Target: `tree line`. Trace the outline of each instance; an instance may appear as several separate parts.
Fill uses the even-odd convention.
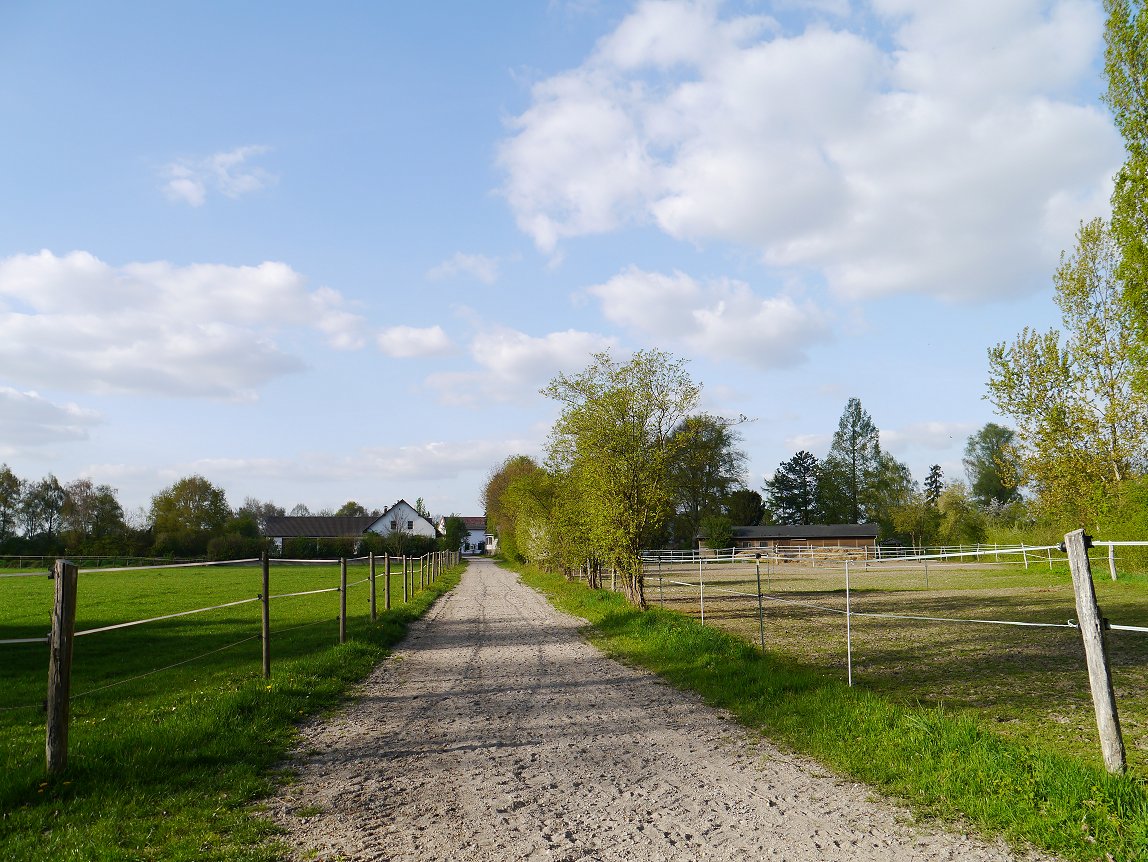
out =
[[[5,464],[0,464],[0,556],[111,556],[228,559],[250,558],[273,549],[263,531],[270,516],[381,516],[381,510],[367,508],[352,500],[335,509],[312,512],[304,503],[296,504],[289,511],[273,502],[250,497],[233,510],[223,489],[200,475],[186,476],[154,494],[147,508],[128,514],[118,500],[116,488],[83,478],[62,484],[52,473],[39,480],[21,479]],[[453,514],[445,519],[446,535],[437,539],[415,535],[400,528],[387,536],[369,534],[357,539],[287,538],[281,551],[285,557],[326,558],[369,552],[418,556],[438,548],[458,550],[467,533],[463,520]],[[415,504],[416,511],[435,523],[420,497]]]

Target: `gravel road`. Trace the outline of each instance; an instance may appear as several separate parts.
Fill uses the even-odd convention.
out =
[[[607,658],[579,638],[580,620],[560,613],[510,573],[483,559],[472,562],[459,587],[440,600],[362,687],[360,696],[340,715],[307,725],[293,763],[300,777],[267,803],[271,818],[284,827],[297,860],[604,860],[1006,860],[1023,858],[969,837],[912,826],[907,814],[861,786],[839,780],[813,764],[775,750],[696,698]]]

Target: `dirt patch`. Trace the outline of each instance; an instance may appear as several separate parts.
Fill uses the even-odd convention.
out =
[[[543,598],[488,561],[472,563],[461,584],[416,625],[398,652],[375,671],[352,706],[334,719],[307,725],[295,763],[299,778],[267,803],[272,818],[285,828],[296,859],[346,860],[745,860],[1003,860],[1021,858],[976,839],[911,825],[907,814],[860,786],[842,781],[755,738],[711,708],[644,673],[608,659],[579,639],[580,620],[558,613]]]

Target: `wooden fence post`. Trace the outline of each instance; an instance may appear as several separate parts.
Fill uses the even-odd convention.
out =
[[[342,644],[346,642],[347,607],[347,563],[346,558],[340,558],[340,591],[339,624],[339,643]]]
[[[374,552],[370,552],[369,557],[369,589],[370,617],[373,624],[377,619],[376,564]]]
[[[390,610],[391,606],[391,562],[389,552],[384,555],[384,606],[385,610]]]
[[[267,552],[263,552],[261,562],[262,571],[261,590],[261,625],[262,647],[262,663],[263,675],[266,680],[271,674],[269,595],[269,557]]]
[[[1101,616],[1096,601],[1087,549],[1092,543],[1082,529],[1065,535],[1064,547],[1068,556],[1076,599],[1079,627],[1084,644],[1090,685],[1105,766],[1110,773],[1123,774],[1126,767],[1125,752],[1111,679],[1104,633],[1107,622]]]
[[[73,651],[78,573],[78,567],[73,563],[58,559],[54,566],[55,591],[49,647],[50,651],[48,683],[46,743],[46,762],[48,774],[61,774],[67,766],[71,669]]]

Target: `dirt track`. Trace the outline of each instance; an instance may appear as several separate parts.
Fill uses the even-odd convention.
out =
[[[579,639],[577,619],[556,612],[543,598],[488,561],[473,562],[459,587],[441,601],[364,685],[361,698],[336,718],[306,727],[295,764],[300,778],[268,802],[272,817],[285,828],[298,859],[399,860],[748,860],[1003,860],[1016,858],[1001,847],[907,824],[907,815],[857,785],[845,783],[752,737],[711,708],[639,671],[615,663]]]

